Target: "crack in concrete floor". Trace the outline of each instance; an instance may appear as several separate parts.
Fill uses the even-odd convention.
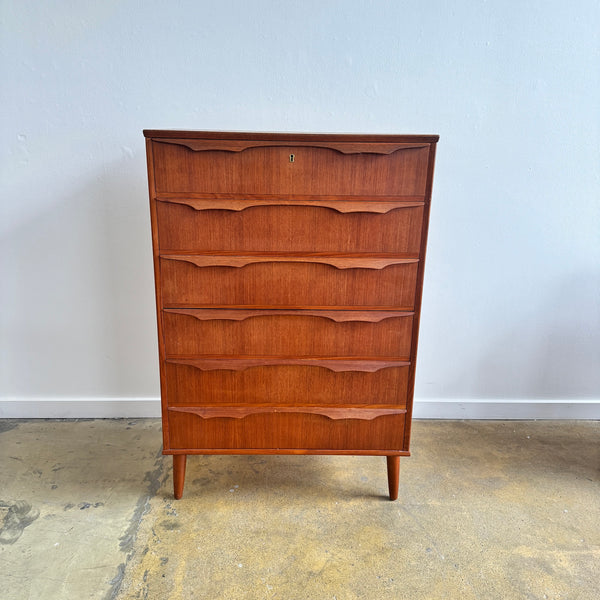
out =
[[[399,501],[388,501],[385,462],[381,457],[296,456],[190,456],[183,500],[172,499],[171,458],[161,456],[159,419],[76,421],[0,421],[0,461],[4,522],[10,511],[29,521],[13,543],[0,544],[0,586],[4,598],[86,598],[103,600],[178,599],[297,599],[459,598],[597,599],[597,566],[600,562],[600,422],[416,422],[413,431],[413,457],[402,460]]]

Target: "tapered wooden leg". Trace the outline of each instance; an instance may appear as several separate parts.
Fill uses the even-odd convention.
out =
[[[400,456],[387,456],[387,467],[388,483],[390,499],[392,502],[398,498],[399,480]]]
[[[174,492],[175,499],[180,499],[183,494],[185,475],[187,454],[179,454],[177,455],[173,455],[173,470]]]

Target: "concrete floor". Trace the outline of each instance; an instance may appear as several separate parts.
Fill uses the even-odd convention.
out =
[[[401,460],[400,498],[396,503],[388,501],[385,460],[379,457],[286,456],[190,456],[183,500],[172,499],[171,457],[161,457],[160,420],[42,421],[0,421],[0,597],[4,599],[111,599],[279,599],[283,600],[474,599],[600,599],[600,422],[473,422],[421,421],[414,424],[412,457]]]

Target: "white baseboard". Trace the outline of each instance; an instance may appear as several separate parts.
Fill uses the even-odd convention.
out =
[[[413,417],[417,419],[460,419],[515,420],[555,419],[580,420],[600,420],[600,399],[539,400],[535,399],[488,400],[484,399],[471,399],[467,400],[445,399],[429,400],[421,399],[414,402]]]
[[[600,420],[600,399],[538,400],[529,399],[513,400],[495,400],[473,399],[467,400],[445,399],[430,400],[422,399],[415,401],[413,416],[418,419],[485,419],[508,420],[557,419]],[[76,398],[16,398],[0,398],[0,418],[37,418],[60,419],[91,418],[139,418],[160,416],[160,400],[156,398],[108,398],[98,397]]]
[[[160,417],[161,413],[160,398],[119,398],[87,397],[84,398],[0,398],[0,418],[34,418],[57,419],[93,418],[129,418]]]

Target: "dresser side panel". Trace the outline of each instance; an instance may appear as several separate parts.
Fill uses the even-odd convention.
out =
[[[411,356],[411,364],[409,372],[406,424],[404,442],[404,448],[407,452],[410,447],[410,440],[412,425],[412,418],[414,399],[415,378],[421,311],[425,264],[432,192],[435,161],[436,143],[432,143],[429,149],[429,159],[427,167],[427,184],[425,198],[425,204],[421,229],[421,243],[419,269],[418,269],[414,302],[415,300],[415,317],[413,320],[413,326]]]
[[[162,424],[163,449],[168,450],[170,446],[169,439],[167,392],[167,379],[165,357],[164,330],[163,326],[161,266],[159,255],[160,250],[159,245],[158,220],[155,181],[154,174],[155,167],[152,140],[146,139],[146,146],[149,194],[152,242],[153,259],[154,269],[155,297],[156,302],[159,364]]]

